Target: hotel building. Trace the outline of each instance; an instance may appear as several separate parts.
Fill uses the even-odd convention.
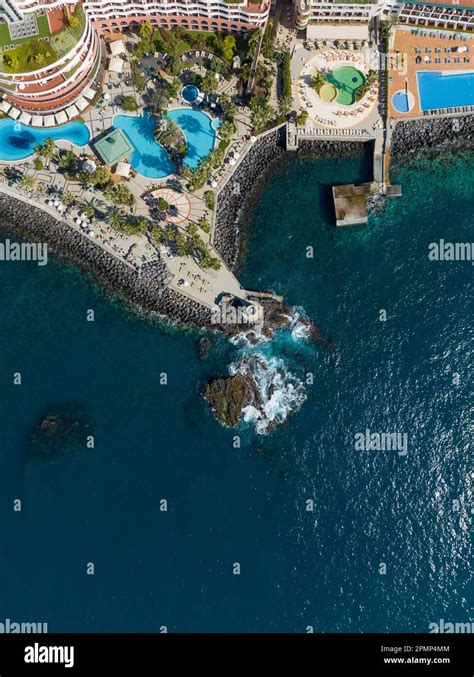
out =
[[[346,2],[327,0],[295,0],[295,26],[300,30],[305,30],[307,39],[326,39],[330,40],[345,39],[367,40],[369,36],[369,26],[373,17],[379,14],[384,5],[384,0],[367,0],[363,2]]]
[[[12,43],[2,45],[2,64],[10,51],[18,45],[14,38],[35,39],[53,42],[56,32],[53,25],[58,25],[74,12],[80,16],[83,26],[81,35],[70,49],[57,60],[43,67],[35,63],[34,69],[16,73],[17,69],[0,66],[0,89],[4,89],[4,99],[10,104],[27,113],[56,113],[71,106],[79,100],[84,107],[83,92],[91,93],[100,80],[104,64],[104,48],[101,36],[105,33],[120,33],[125,30],[139,27],[141,21],[147,20],[156,28],[173,28],[179,26],[190,30],[219,31],[236,33],[264,27],[269,15],[271,0],[237,2],[221,0],[90,0],[80,3],[75,0],[0,0],[0,18],[7,24]],[[45,17],[49,24],[50,36],[40,37],[37,26],[40,19]]]

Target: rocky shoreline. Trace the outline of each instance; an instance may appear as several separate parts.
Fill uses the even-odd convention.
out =
[[[474,114],[442,118],[431,117],[418,120],[402,121],[397,122],[392,134],[391,149],[391,164],[399,164],[409,162],[416,156],[436,157],[441,153],[454,153],[474,150]]]
[[[219,193],[217,200],[216,215],[212,243],[229,268],[236,274],[242,264],[245,251],[246,223],[251,209],[257,200],[269,177],[281,164],[291,158],[291,153],[286,151],[286,127],[282,126],[262,137],[254,144],[232,176]],[[360,141],[320,140],[302,140],[292,157],[325,156],[349,157],[361,152],[366,144]]]
[[[166,265],[160,261],[143,266],[141,276],[129,265],[107,252],[99,245],[46,212],[11,196],[0,192],[0,213],[2,217],[2,227],[29,241],[47,243],[49,248],[57,258],[70,262],[93,277],[100,285],[120,297],[130,309],[155,317],[159,315],[174,323],[196,328],[211,327],[211,313],[209,309],[165,286],[167,279]]]
[[[225,185],[217,197],[217,201],[213,239],[214,246],[228,267],[235,273],[241,261],[241,254],[245,233],[244,223],[250,207],[263,187],[267,178],[271,173],[286,157],[285,141],[286,127],[282,126],[257,140]]]
[[[165,264],[159,260],[143,266],[140,276],[131,266],[109,253],[96,243],[40,208],[34,206],[0,191],[0,213],[2,217],[2,227],[29,241],[45,242],[58,258],[71,262],[82,270],[92,275],[101,286],[114,293],[130,308],[143,314],[195,329],[217,329],[212,320],[210,309],[166,286],[167,272]],[[285,143],[286,127],[283,125],[269,132],[257,140],[218,195],[213,240],[216,249],[233,272],[237,272],[245,252],[246,223],[251,209],[272,172],[292,155],[286,151]],[[420,154],[474,149],[474,115],[463,115],[449,118],[430,118],[397,123],[392,134],[391,163],[400,163]],[[307,139],[302,141],[293,157],[320,156],[350,157],[364,150],[364,142],[355,141]],[[283,324],[281,316],[275,323],[271,322],[270,331]],[[283,317],[291,311],[281,305]],[[274,303],[270,299],[262,305]]]

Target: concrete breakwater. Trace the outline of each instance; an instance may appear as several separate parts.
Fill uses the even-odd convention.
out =
[[[244,234],[244,221],[249,205],[255,198],[269,174],[286,155],[285,146],[286,125],[259,138],[250,149],[218,195],[213,236],[213,243],[216,249],[229,268],[235,273],[239,265]]]
[[[286,125],[258,138],[232,176],[218,194],[213,240],[214,246],[230,269],[235,273],[242,261],[244,250],[245,230],[250,208],[255,202],[267,179],[279,164],[292,157],[327,156],[348,157],[362,152],[367,144],[359,141],[312,139],[300,141],[297,152],[286,151]]]
[[[165,316],[173,322],[198,328],[211,326],[211,315],[209,309],[167,287],[168,273],[165,264],[158,259],[143,266],[140,273],[132,267],[106,251],[99,245],[67,224],[59,220],[42,210],[22,201],[0,192],[0,211],[3,227],[29,241],[47,243],[49,248],[59,257],[69,261],[81,269],[92,274],[99,284],[121,297],[133,310]]]
[[[391,141],[391,159],[393,163],[400,163],[411,159],[415,154],[422,155],[438,154],[443,151],[450,152],[474,150],[474,115],[462,115],[462,116],[439,118],[428,118],[403,122],[397,122],[393,131]]]
[[[316,155],[328,157],[350,157],[356,154],[362,153],[369,142],[365,142],[354,140],[333,140],[301,139],[299,143],[297,154],[299,156]]]

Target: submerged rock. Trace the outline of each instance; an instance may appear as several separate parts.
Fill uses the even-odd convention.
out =
[[[208,357],[209,351],[213,344],[211,340],[207,337],[201,337],[199,341],[198,348],[198,354],[200,360],[206,360]]]
[[[27,446],[27,456],[34,457],[53,458],[69,452],[87,448],[87,438],[94,434],[89,408],[82,405],[63,405],[56,407],[43,416],[30,433]]]

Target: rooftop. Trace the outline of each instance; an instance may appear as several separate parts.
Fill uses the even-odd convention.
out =
[[[358,186],[351,184],[346,185],[340,185],[332,187],[337,226],[342,226],[362,224],[367,223],[367,198],[371,193],[371,184],[365,184]]]
[[[111,166],[119,162],[132,153],[134,149],[121,129],[115,129],[94,144],[96,150],[107,165]]]

